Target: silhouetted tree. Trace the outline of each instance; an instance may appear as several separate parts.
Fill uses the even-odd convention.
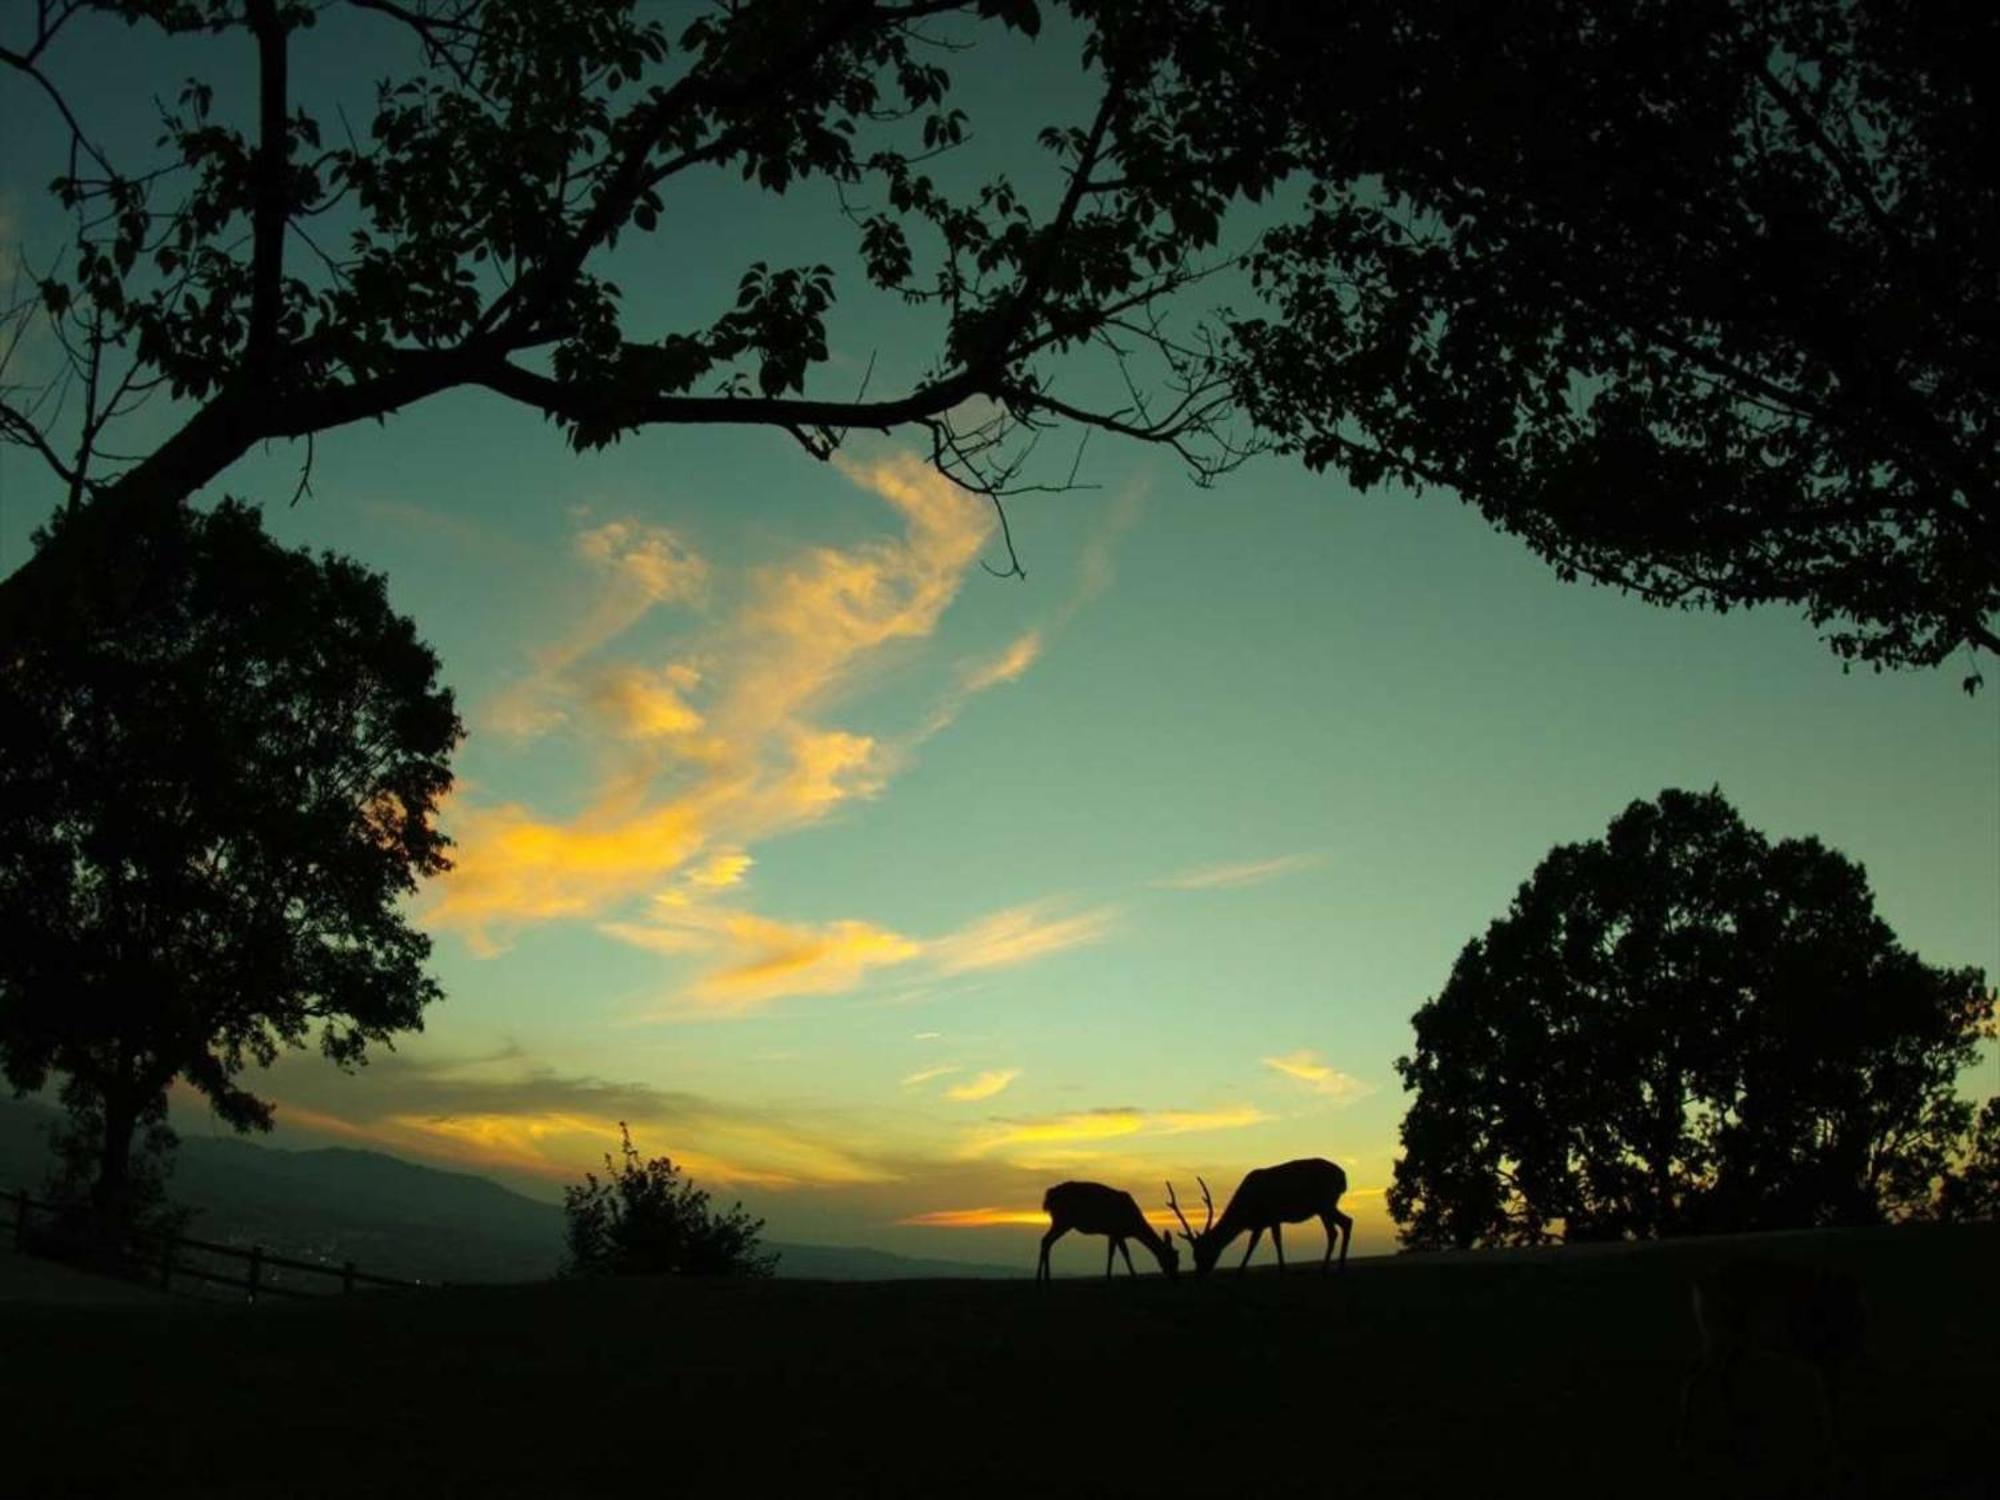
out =
[[[1986,1100],[1970,1133],[1964,1157],[1947,1172],[1938,1192],[1936,1207],[1938,1217],[1948,1220],[2000,1219],[2000,1096]]]
[[[1424,1248],[1878,1222],[1916,1209],[1959,1146],[1972,1112],[1952,1091],[1995,1007],[1979,970],[1932,968],[1901,947],[1878,916],[1862,868],[1811,838],[1770,843],[1745,825],[1721,794],[1669,791],[1620,813],[1601,840],[1555,848],[1517,893],[1508,913],[1462,950],[1444,990],[1415,1013],[1416,1051],[1395,1063],[1412,1100],[1388,1202],[1406,1244]]]
[[[1426,5],[1389,0],[745,0],[698,13],[672,33],[637,0],[546,7],[503,0],[86,0],[25,11],[0,48],[0,75],[63,123],[69,149],[48,171],[77,222],[71,253],[33,269],[27,314],[53,319],[69,405],[0,390],[0,436],[33,454],[86,510],[67,569],[35,562],[0,589],[0,627],[115,544],[119,516],[194,495],[260,443],[323,433],[471,386],[547,415],[583,448],[653,425],[762,425],[828,458],[851,430],[915,429],[945,472],[996,495],[1034,480],[1020,465],[1052,422],[1169,445],[1205,480],[1269,438],[1367,484],[1384,477],[1452,486],[1559,566],[1670,603],[1801,602],[1843,651],[1886,663],[1936,662],[1962,642],[1992,648],[2000,587],[1994,262],[2000,206],[1979,58],[2000,38],[1991,8],[1809,0]],[[64,53],[114,23],[191,38],[161,52],[161,156],[120,161],[62,89]],[[716,296],[689,213],[711,218],[718,174],[747,196],[784,195],[795,230],[824,227],[815,264],[745,263]],[[970,121],[945,64],[1010,65],[1029,43],[1080,63],[1086,97],[1032,120]],[[856,383],[829,368],[832,343],[888,321],[914,333],[931,357]],[[373,101],[304,100],[293,84],[320,56],[374,53],[389,76]],[[635,274],[685,287],[672,327],[635,326],[617,284]],[[1251,249],[1248,314],[1194,301],[1190,289],[1233,264],[1224,237]],[[180,81],[203,32],[256,57],[255,79]],[[165,390],[171,431],[105,455],[135,404]],[[1020,135],[1004,173],[949,156],[979,126],[985,150]]]
[[[751,1218],[738,1202],[725,1212],[711,1209],[709,1193],[696,1187],[667,1156],[643,1160],[621,1121],[621,1162],[606,1155],[607,1180],[586,1173],[585,1184],[565,1188],[566,1238],[570,1254],[564,1272],[571,1276],[638,1275],[727,1275],[767,1277],[774,1273],[779,1256],[760,1247],[763,1220]]]
[[[92,1194],[102,1230],[113,1235],[133,1211],[132,1135],[143,1125],[163,1144],[167,1086],[184,1079],[237,1129],[268,1128],[272,1107],[240,1085],[238,1074],[317,1033],[322,1052],[345,1067],[397,1031],[415,1028],[440,990],[422,969],[430,943],[403,920],[399,899],[448,863],[431,816],[450,782],[448,757],[462,730],[449,692],[436,685],[437,659],[388,603],[382,579],[346,559],[283,550],[266,536],[256,511],[228,500],[206,515],[184,505],[133,514],[120,569],[74,580],[60,611],[21,622],[0,643],[0,1045],[5,1077],[18,1091],[41,1087],[56,1073],[75,1128],[93,1137]],[[37,545],[57,548],[70,517],[61,514]]]
[[[1938,663],[1961,645],[2000,651],[2000,281],[1991,272],[2000,244],[2000,149],[1986,58],[2000,48],[2000,10],[1980,5],[1912,6],[1896,0],[1610,0],[1500,6],[1363,0],[1334,7],[1266,6],[1275,32],[1301,30],[1298,163],[1318,181],[1303,217],[1274,229],[1251,259],[1258,286],[1280,313],[1243,324],[1245,396],[1256,418],[1314,466],[1336,466],[1362,485],[1384,478],[1450,487],[1571,577],[1594,577],[1661,603],[1722,608],[1780,600],[1802,604],[1842,656],[1895,665]]]

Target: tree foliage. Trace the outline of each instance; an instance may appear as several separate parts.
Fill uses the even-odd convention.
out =
[[[1307,214],[1272,231],[1251,259],[1260,289],[1279,312],[1242,322],[1244,396],[1257,418],[1314,466],[1336,466],[1364,485],[1382,478],[1448,486],[1571,576],[1601,579],[1661,602],[1722,608],[1779,600],[1802,604],[1842,656],[1895,665],[1936,663],[1964,644],[2000,651],[2000,193],[1990,69],[1976,60],[2000,50],[2000,11],[1976,5],[1911,6],[1884,0],[1788,0],[1401,6],[1364,0],[1307,23],[1340,56],[1301,97],[1300,167],[1316,179]]]
[[[1868,1223],[1922,1210],[1963,1140],[1972,1110],[1953,1091],[1995,1009],[1979,970],[1932,968],[1901,947],[1877,914],[1862,868],[1811,838],[1772,843],[1745,825],[1721,794],[1672,791],[1626,808],[1600,840],[1555,848],[1520,889],[1507,914],[1463,949],[1442,992],[1415,1013],[1416,1051],[1395,1064],[1412,1099],[1388,1203],[1406,1244],[1426,1248]]]
[[[738,1202],[725,1212],[710,1208],[710,1195],[696,1186],[667,1156],[643,1160],[621,1121],[621,1162],[605,1155],[606,1179],[587,1173],[584,1184],[565,1188],[566,1239],[569,1251],[566,1274],[573,1276],[643,1275],[727,1275],[767,1277],[774,1273],[779,1256],[760,1247],[763,1220],[750,1217]]]
[[[1936,663],[1964,642],[1993,650],[2000,594],[1995,261],[2000,234],[1986,73],[2000,23],[1989,7],[1822,0],[1403,5],[1380,0],[735,0],[673,20],[633,0],[547,5],[531,0],[47,0],[0,42],[0,77],[56,112],[71,140],[52,187],[76,219],[68,254],[30,269],[34,304],[68,354],[66,406],[15,385],[0,393],[0,436],[36,454],[97,525],[75,530],[73,571],[91,571],[128,508],[178,503],[264,441],[316,436],[460,388],[480,388],[544,414],[586,449],[652,425],[762,425],[827,458],[853,430],[915,430],[946,473],[997,495],[1065,472],[1024,465],[1054,423],[1171,446],[1205,480],[1269,441],[1354,478],[1449,485],[1572,575],[1603,579],[1664,603],[1800,603],[1847,654],[1886,664]],[[159,155],[119,160],[60,82],[95,28],[123,24],[178,40],[160,56],[218,60],[187,83],[165,76]],[[778,264],[750,249],[720,297],[691,292],[664,326],[634,315],[618,278],[701,286],[691,193],[721,182],[823,232],[812,264]],[[953,70],[1018,66],[1030,46],[1083,85],[1078,101],[973,119]],[[928,360],[856,383],[833,363],[835,323],[865,342],[876,317],[919,321]],[[379,55],[388,74],[374,97],[301,102],[318,57]],[[119,460],[110,439],[155,394],[171,406],[168,435]],[[0,623],[52,586],[35,562],[0,591]],[[229,48],[257,59],[252,87],[227,86]]]
[[[1946,1220],[2000,1220],[2000,1095],[1986,1100],[1973,1126],[1963,1158],[1947,1173],[1937,1195],[1937,1216]]]
[[[207,514],[183,505],[134,515],[121,569],[74,581],[61,612],[38,617],[0,645],[0,902],[8,938],[0,947],[0,1067],[17,1091],[62,1075],[64,1104],[95,1133],[97,1206],[115,1221],[131,1207],[133,1129],[163,1126],[167,1086],[182,1079],[235,1128],[268,1128],[272,1108],[241,1084],[240,1072],[316,1035],[323,1054],[344,1067],[420,1019],[440,991],[423,970],[430,943],[406,923],[398,903],[422,877],[446,869],[446,841],[431,822],[461,730],[450,693],[436,685],[437,659],[388,603],[383,580],[346,559],[286,551],[267,538],[256,511],[227,500]],[[44,549],[60,546],[67,514],[37,540]]]

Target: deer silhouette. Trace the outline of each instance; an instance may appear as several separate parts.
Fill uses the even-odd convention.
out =
[[[1340,1266],[1344,1269],[1352,1231],[1352,1219],[1337,1207],[1348,1186],[1345,1172],[1337,1163],[1312,1157],[1252,1171],[1245,1176],[1223,1212],[1220,1222],[1214,1220],[1213,1202],[1204,1180],[1199,1178],[1206,1211],[1204,1228],[1199,1234],[1192,1229],[1169,1188],[1170,1203],[1193,1250],[1196,1276],[1206,1276],[1213,1268],[1222,1250],[1247,1229],[1252,1237],[1238,1269],[1244,1271],[1265,1230],[1269,1230],[1282,1273],[1285,1265],[1282,1247],[1281,1224],[1319,1218],[1325,1227],[1328,1239],[1321,1272],[1329,1270],[1337,1238],[1340,1250]]]
[[[1126,1241],[1137,1240],[1155,1255],[1164,1274],[1172,1278],[1179,1270],[1179,1252],[1168,1236],[1155,1232],[1130,1194],[1099,1183],[1070,1180],[1047,1189],[1042,1206],[1051,1217],[1051,1226],[1042,1239],[1036,1281],[1050,1280],[1050,1251],[1059,1238],[1071,1231],[1108,1237],[1106,1278],[1113,1276],[1115,1256],[1123,1254],[1129,1274],[1136,1274]]]

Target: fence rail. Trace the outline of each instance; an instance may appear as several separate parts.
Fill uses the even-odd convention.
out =
[[[329,1295],[269,1280],[266,1271],[281,1269],[338,1279],[341,1294],[352,1294],[359,1288],[422,1289],[439,1285],[363,1272],[351,1260],[335,1265],[280,1255],[256,1244],[247,1249],[175,1234],[149,1236],[142,1262],[147,1280],[168,1291],[176,1277],[245,1291],[252,1302],[261,1295],[306,1298]],[[59,1206],[32,1198],[25,1190],[3,1195],[13,1203],[13,1239],[16,1250],[26,1250],[30,1232],[30,1215],[37,1212],[53,1215],[61,1211]],[[243,1277],[233,1277],[187,1263],[180,1256],[188,1250],[246,1263]]]

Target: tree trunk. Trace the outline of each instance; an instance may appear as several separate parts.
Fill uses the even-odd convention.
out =
[[[102,1135],[98,1151],[98,1173],[92,1188],[92,1257],[107,1265],[114,1265],[122,1258],[132,1225],[132,1141],[140,1111],[130,1092],[115,1086],[103,1094]]]

